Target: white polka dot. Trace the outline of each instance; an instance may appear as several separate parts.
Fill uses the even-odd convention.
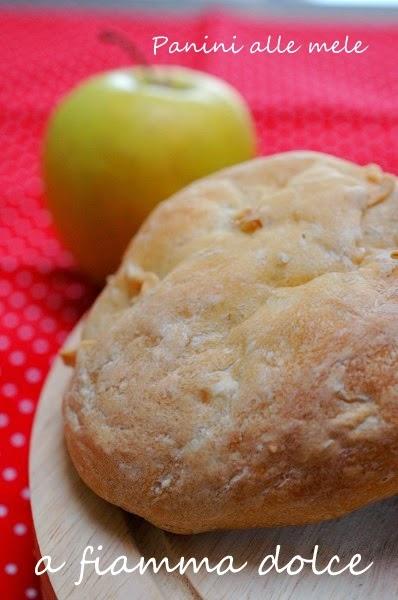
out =
[[[9,299],[8,299],[10,306],[11,306],[16,309],[20,309],[26,302],[26,297],[24,293],[17,291],[10,295]]]
[[[17,393],[17,388],[15,384],[11,383],[7,383],[2,386],[2,393],[5,397],[10,398],[14,397]]]
[[[21,492],[21,497],[26,500],[29,500],[30,498],[30,492],[29,488],[23,488],[23,490]]]
[[[14,433],[11,437],[10,439],[11,443],[14,447],[20,447],[24,446],[26,442],[26,438],[24,434],[20,433]]]
[[[7,516],[8,514],[8,509],[5,505],[1,504],[0,507],[0,518],[3,518]]]
[[[37,264],[37,267],[38,271],[42,274],[47,274],[51,272],[52,268],[52,264],[49,260],[43,259]]]
[[[56,328],[56,324],[55,320],[49,317],[43,319],[40,324],[42,330],[47,333],[52,333]]]
[[[6,297],[7,295],[8,297],[11,292],[12,288],[10,284],[7,280],[0,280],[0,296]]]
[[[32,321],[36,321],[41,317],[42,313],[42,311],[38,306],[34,305],[30,305],[25,309],[24,314],[26,318]]]
[[[16,469],[9,467],[5,469],[4,469],[2,473],[3,479],[6,481],[11,481],[15,480],[17,476],[17,472]]]
[[[30,600],[37,598],[38,594],[37,590],[34,588],[27,588],[25,592],[25,596]]]
[[[5,351],[3,350],[7,350],[10,346],[10,341],[8,337],[4,335],[0,335],[0,350]]]
[[[1,266],[3,270],[10,273],[15,271],[17,268],[18,264],[16,259],[12,256],[5,256],[1,262]]]
[[[19,407],[19,411],[24,414],[29,414],[33,412],[34,408],[34,404],[31,400],[27,399],[25,399],[20,401],[18,407]]]
[[[25,353],[21,351],[13,351],[9,356],[9,362],[14,366],[20,366],[25,363],[26,359]]]
[[[13,530],[15,534],[15,535],[20,536],[25,535],[27,531],[27,527],[25,524],[21,523],[16,523],[18,524],[14,525]]]
[[[48,227],[51,223],[51,218],[48,210],[44,209],[39,210],[41,211],[37,211],[33,217],[36,224],[40,227]]]
[[[5,227],[0,227],[0,239],[4,240],[5,242],[7,239],[7,242],[12,239],[12,235],[10,231]]]
[[[49,349],[49,345],[48,341],[42,338],[38,338],[33,341],[32,346],[33,349],[35,353],[42,354],[47,353]]]
[[[15,313],[10,312],[6,314],[2,317],[2,319],[3,325],[8,328],[13,328],[17,327],[20,321],[20,320],[19,316]]]
[[[58,247],[54,244],[52,244],[48,243],[54,240],[46,240],[46,243],[42,246],[43,252],[47,257],[51,258],[56,256],[59,252],[59,247]]]
[[[25,373],[25,379],[30,383],[36,383],[40,381],[42,376],[40,370],[36,368],[32,367],[28,369],[27,369]]]
[[[7,563],[4,569],[7,575],[15,575],[18,571],[17,565],[13,563]]]
[[[22,326],[18,328],[17,333],[18,337],[22,340],[25,341],[29,340],[33,337],[34,333],[34,328],[30,325],[22,325]]]
[[[8,415],[4,413],[0,413],[0,428],[2,428],[6,427],[9,423],[9,419]]]
[[[32,280],[33,278],[31,273],[27,271],[20,271],[16,276],[16,283],[22,287],[27,287],[32,284]]]

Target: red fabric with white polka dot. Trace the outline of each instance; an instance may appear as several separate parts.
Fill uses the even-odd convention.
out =
[[[205,55],[201,54],[175,55],[159,54],[158,62],[174,62],[209,71],[226,79],[239,88],[250,103],[258,127],[261,154],[297,148],[309,148],[333,153],[361,162],[377,161],[386,169],[398,172],[398,72],[396,68],[398,49],[398,30],[390,25],[382,28],[318,25],[274,24],[213,13],[192,17],[156,17],[50,13],[4,12],[0,13],[0,142],[0,393],[0,597],[9,600],[40,597],[39,583],[33,574],[34,563],[27,474],[28,445],[33,415],[42,385],[54,356],[68,333],[95,296],[95,290],[73,265],[72,259],[57,238],[43,201],[39,162],[42,133],[49,112],[59,97],[80,80],[95,72],[126,64],[126,58],[119,49],[101,45],[96,35],[102,27],[114,27],[127,33],[151,57],[151,35],[168,35],[171,40],[201,40],[206,33],[214,40],[229,42],[234,34],[244,43],[280,33],[304,43],[313,40],[343,38],[347,34],[370,45],[363,55],[310,56],[304,52],[291,56]]]

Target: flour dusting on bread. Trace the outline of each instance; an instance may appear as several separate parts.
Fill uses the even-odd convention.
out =
[[[222,528],[238,528],[305,523],[340,516],[362,505],[398,492],[398,197],[396,178],[373,165],[363,167],[331,156],[303,150],[257,159],[196,182],[157,207],[131,242],[119,271],[112,277],[89,314],[77,354],[73,380],[64,402],[65,430],[70,455],[83,480],[102,497],[170,531],[186,533]]]

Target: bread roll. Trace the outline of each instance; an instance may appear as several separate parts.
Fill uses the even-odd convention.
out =
[[[365,504],[398,493],[398,197],[396,179],[374,165],[364,167],[324,154],[303,151],[285,153],[248,162],[195,183],[158,206],[133,239],[121,265],[91,309],[80,343],[72,382],[64,401],[65,434],[70,456],[80,476],[99,496],[171,532],[188,533],[217,529],[300,524],[337,517]]]

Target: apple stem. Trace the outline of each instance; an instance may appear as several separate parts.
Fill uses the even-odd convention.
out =
[[[133,62],[142,66],[146,67],[150,66],[145,56],[140,50],[127,36],[120,32],[113,30],[103,30],[99,33],[98,37],[101,42],[112,44],[117,46],[124,50]]]

